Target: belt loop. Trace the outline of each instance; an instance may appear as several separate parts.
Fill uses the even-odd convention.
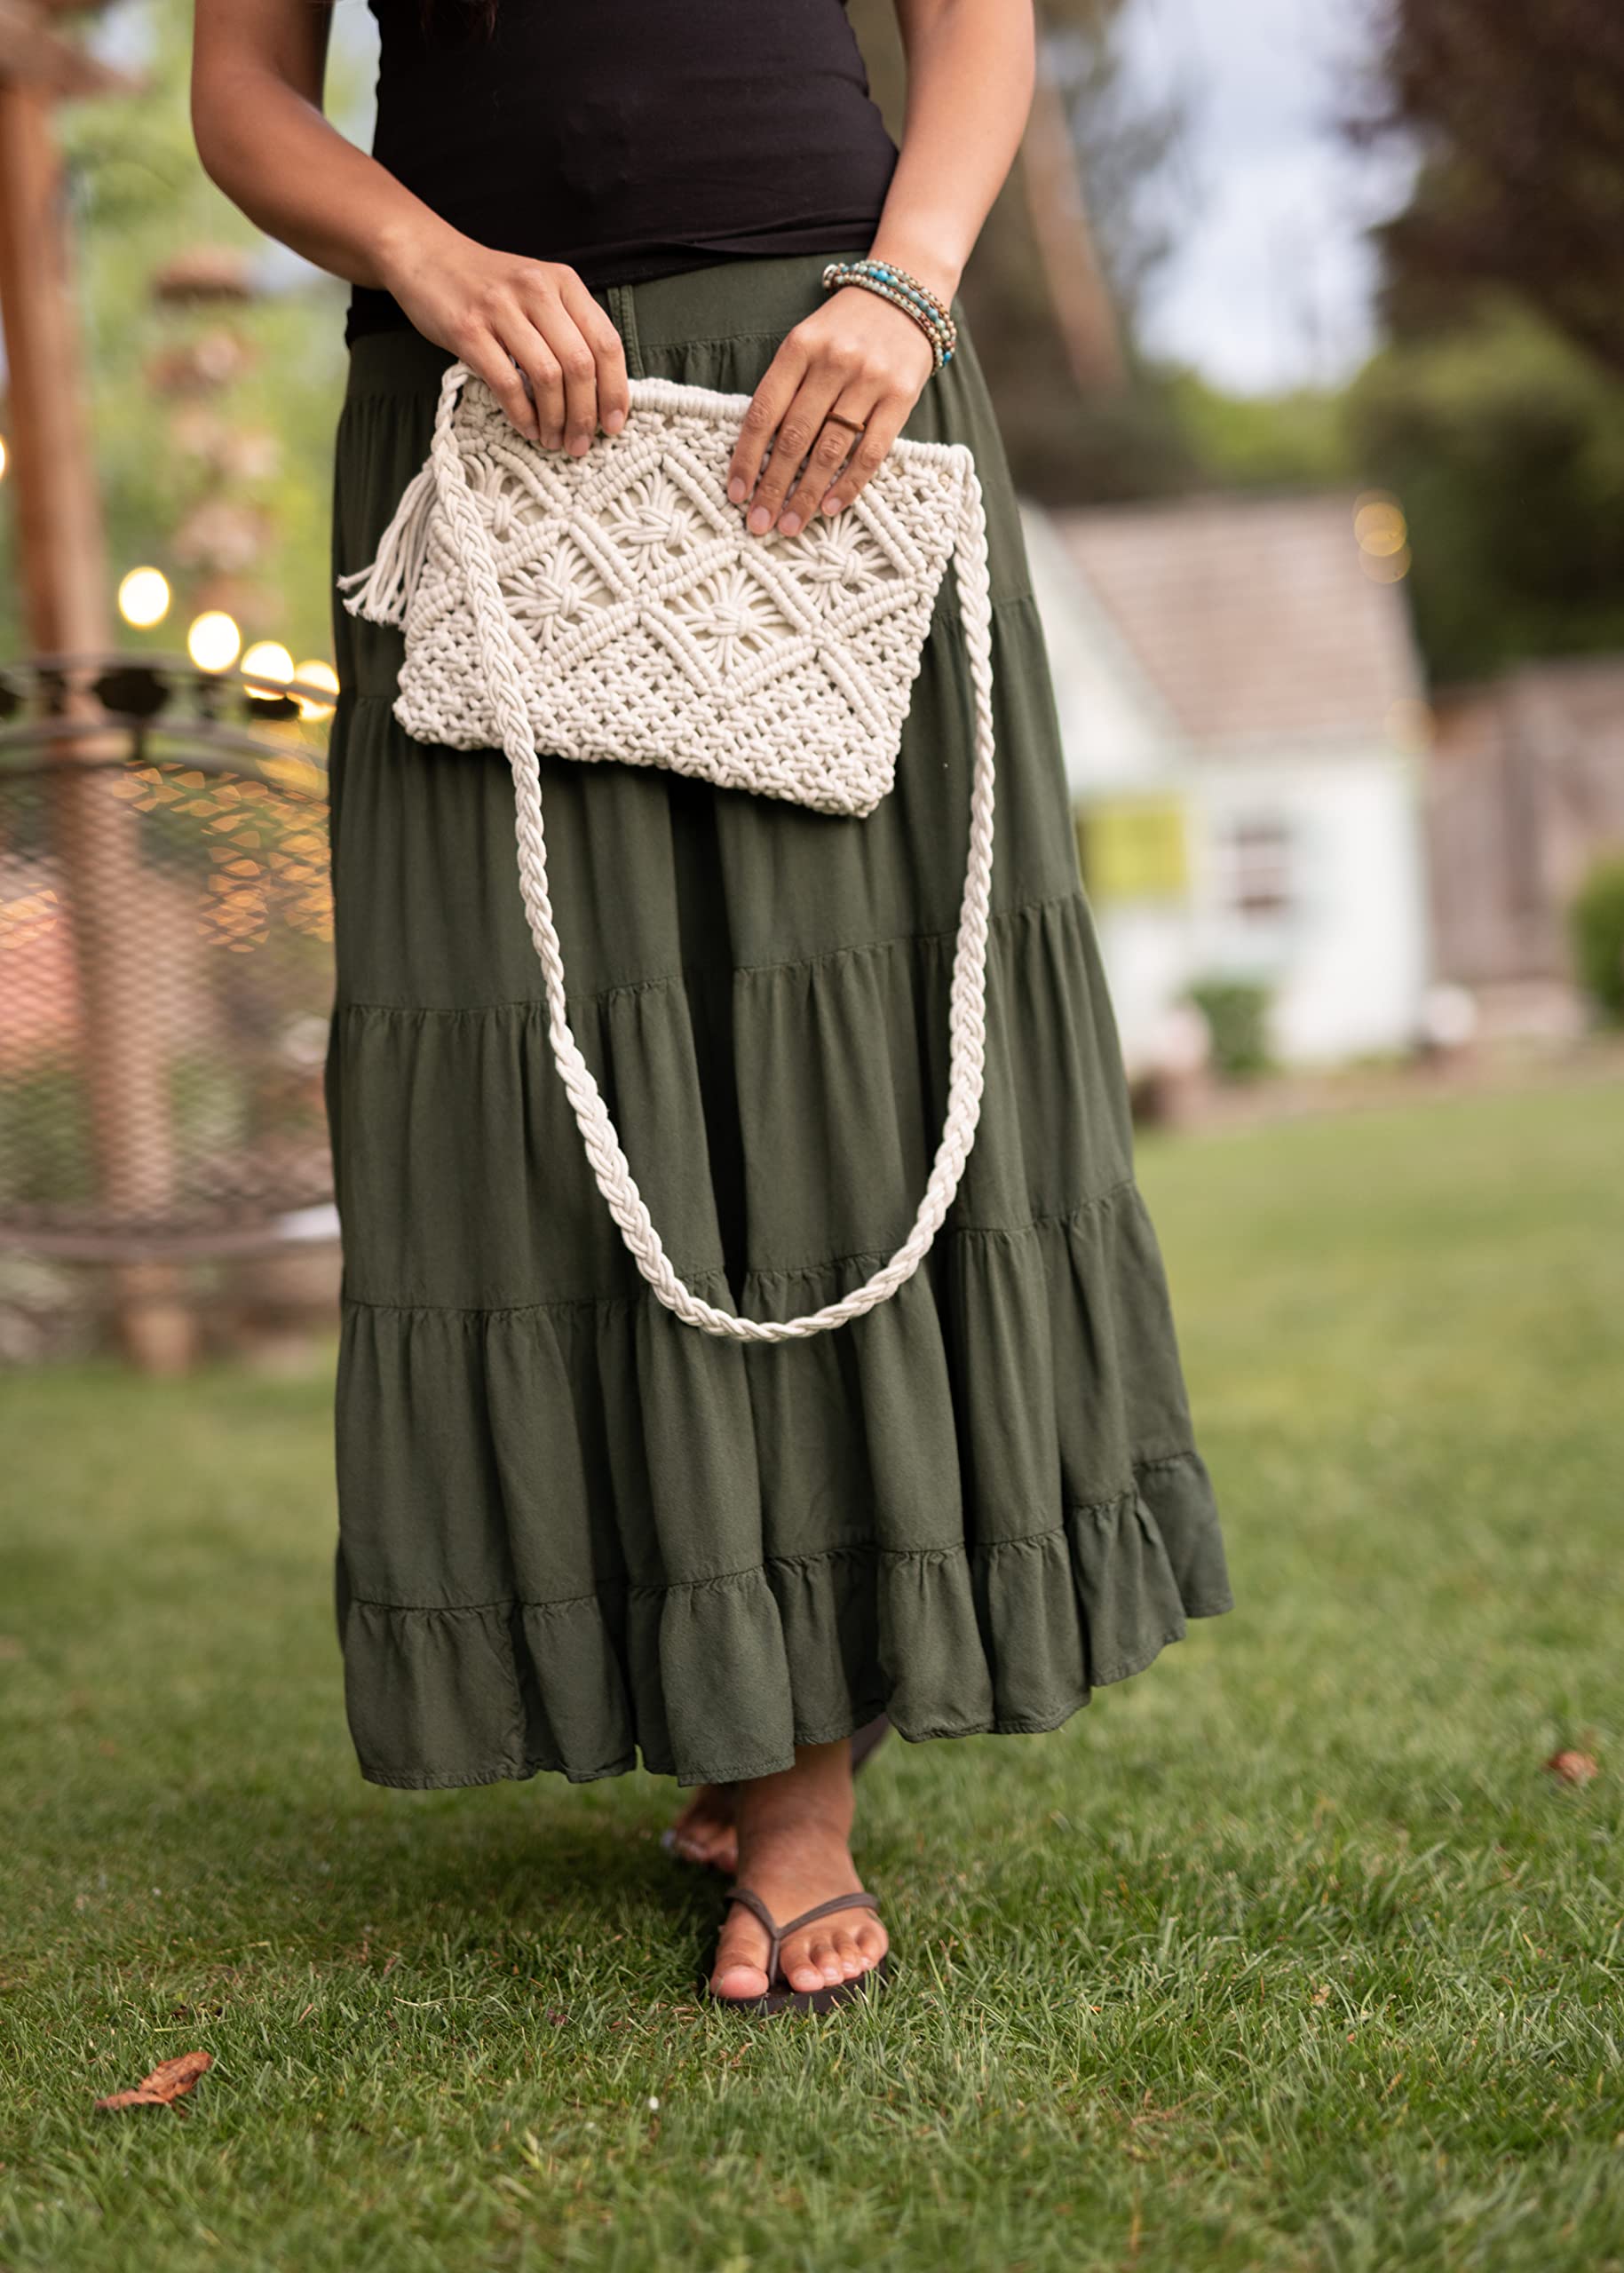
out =
[[[637,321],[634,287],[628,283],[614,283],[608,286],[609,313],[622,337],[629,377],[645,376]]]

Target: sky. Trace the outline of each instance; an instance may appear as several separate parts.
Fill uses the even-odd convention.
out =
[[[1354,152],[1341,139],[1335,121],[1352,104],[1367,46],[1368,0],[1134,0],[1121,28],[1125,62],[1133,90],[1182,97],[1189,123],[1168,185],[1177,249],[1151,284],[1145,312],[1145,345],[1153,352],[1192,364],[1216,384],[1239,392],[1264,392],[1344,378],[1370,352],[1374,265],[1364,231],[1402,202],[1409,169],[1400,154]]]

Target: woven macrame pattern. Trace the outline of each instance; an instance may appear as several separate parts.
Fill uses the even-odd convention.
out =
[[[519,435],[484,383],[456,363],[443,380],[429,458],[408,487],[371,565],[340,578],[351,612],[405,628],[395,717],[416,740],[462,748],[502,748],[514,773],[520,890],[545,980],[551,1044],[600,1189],[640,1270],[663,1303],[691,1325],[738,1340],[779,1342],[827,1330],[874,1309],[918,1269],[955,1194],[978,1119],[985,1051],[985,985],[994,806],[991,628],[984,511],[972,455],[965,447],[899,440],[854,503],[791,537],[750,535],[725,492],[727,469],[748,398],[657,379],[631,380],[628,425],[577,459],[542,449]],[[547,882],[537,746],[566,757],[656,765],[845,816],[867,814],[889,788],[939,586],[954,559],[977,725],[969,856],[950,996],[948,1103],[941,1141],[914,1228],[886,1265],[852,1295],[794,1321],[744,1320],[693,1295],[671,1267],[568,1020],[563,958]]]
[[[852,506],[793,535],[752,536],[725,493],[728,464],[745,403],[703,390],[668,388],[672,396],[703,394],[703,407],[639,392],[626,429],[577,459],[537,448],[519,435],[483,381],[464,384],[454,435],[520,657],[532,734],[558,756],[659,765],[840,813],[867,813],[888,788],[936,592],[953,549],[966,453],[941,448],[894,452]],[[410,582],[396,717],[416,740],[466,748],[495,746],[501,737],[469,603],[466,563],[450,523],[412,495],[380,553],[369,598],[386,597],[391,576]]]

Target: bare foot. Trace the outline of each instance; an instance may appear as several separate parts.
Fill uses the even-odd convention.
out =
[[[848,1740],[797,1749],[794,1769],[735,1786],[740,1884],[757,1893],[775,1918],[786,1920],[823,1901],[861,1887],[848,1847],[854,1808]],[[870,1971],[888,1949],[886,1932],[874,1913],[859,1908],[819,1921],[785,1943],[780,1958],[781,1976],[796,1990],[814,1992]],[[769,1944],[765,1929],[748,1910],[734,1905],[722,1928],[710,1987],[719,1996],[748,2000],[766,1993]]]
[[[727,1784],[700,1786],[662,1836],[662,1844],[670,1851],[691,1862],[717,1868],[731,1878],[737,1876],[738,1841],[736,1826],[737,1786]]]

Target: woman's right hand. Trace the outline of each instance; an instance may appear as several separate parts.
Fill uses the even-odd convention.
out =
[[[491,250],[448,228],[428,248],[417,243],[385,262],[387,287],[417,330],[456,354],[486,382],[517,430],[543,446],[584,455],[599,425],[613,434],[624,424],[630,405],[623,345],[613,323],[572,267]]]

